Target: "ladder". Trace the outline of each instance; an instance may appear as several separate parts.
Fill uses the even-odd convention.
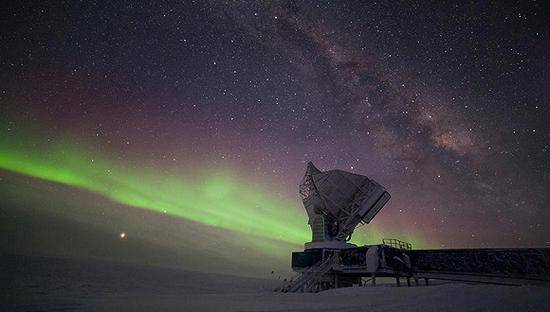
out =
[[[324,260],[320,261],[299,274],[284,285],[276,290],[282,292],[313,292],[318,290],[315,288],[322,279],[324,275],[330,271],[336,263],[336,255],[331,255]]]

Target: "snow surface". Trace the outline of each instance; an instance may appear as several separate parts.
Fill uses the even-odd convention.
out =
[[[0,311],[220,311],[550,311],[550,287],[477,285],[456,283],[434,283],[430,286],[408,287],[396,287],[390,283],[374,287],[359,287],[336,289],[314,294],[310,293],[281,294],[272,291],[281,281],[240,277],[136,265],[86,260],[64,259],[2,255],[0,261],[2,293],[0,293]]]

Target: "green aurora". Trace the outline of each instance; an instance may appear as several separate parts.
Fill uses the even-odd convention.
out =
[[[287,203],[272,198],[268,191],[248,181],[241,181],[236,174],[226,170],[206,170],[201,174],[195,174],[176,176],[165,171],[148,169],[132,169],[114,161],[109,161],[107,157],[100,157],[79,145],[65,141],[48,140],[48,146],[28,142],[37,142],[36,137],[13,132],[0,136],[0,168],[9,171],[35,178],[80,188],[100,195],[121,204],[189,220],[205,225],[238,232],[249,236],[258,248],[267,239],[285,244],[291,249],[310,240],[310,233],[305,213],[291,202]],[[358,244],[379,243],[382,237],[381,233],[373,226],[369,226],[367,230],[361,229],[354,236],[353,242]],[[407,239],[416,246],[426,245],[408,235]]]

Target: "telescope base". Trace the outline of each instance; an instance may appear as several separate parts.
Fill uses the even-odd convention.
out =
[[[313,249],[344,249],[355,248],[358,246],[357,245],[341,241],[323,241],[319,242],[309,242],[304,244],[306,250]]]

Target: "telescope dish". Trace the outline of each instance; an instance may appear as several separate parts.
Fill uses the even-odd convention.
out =
[[[344,242],[350,239],[355,227],[360,223],[369,223],[390,199],[390,194],[378,183],[364,176],[339,170],[320,171],[310,161],[307,166],[306,173],[300,184],[299,191],[301,197],[309,219],[309,223],[312,229],[312,242],[320,242],[335,241]]]

